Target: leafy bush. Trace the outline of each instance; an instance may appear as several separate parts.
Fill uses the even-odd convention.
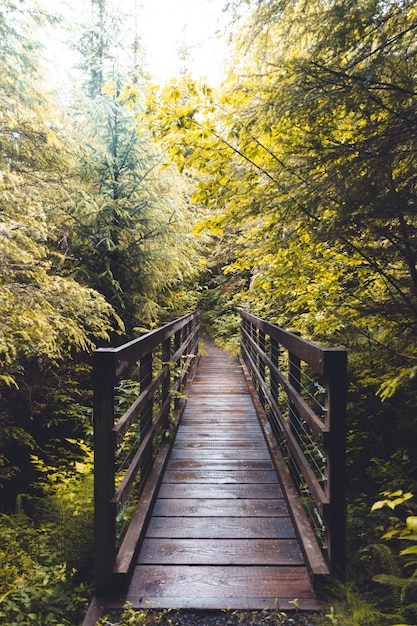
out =
[[[84,577],[90,575],[93,558],[93,517],[94,513],[93,498],[93,452],[87,443],[81,440],[68,439],[67,441],[73,448],[72,460],[68,462],[68,452],[64,452],[67,456],[59,459],[60,447],[55,450],[56,457],[53,465],[49,465],[37,456],[32,457],[33,463],[40,474],[37,486],[41,488],[41,497],[35,502],[36,516],[48,533],[48,550],[55,554],[59,561],[67,563],[70,568],[76,568]]]
[[[383,572],[374,575],[373,580],[383,585],[388,592],[387,598],[390,605],[395,607],[403,619],[412,620],[410,624],[416,624],[417,614],[417,516],[412,515],[406,504],[414,495],[409,492],[404,493],[401,489],[394,492],[383,492],[384,499],[374,503],[371,511],[377,511],[386,507],[396,513],[389,516],[388,522],[389,528],[381,538],[384,542],[371,545],[370,550],[376,554]],[[411,543],[406,547],[398,549],[398,541]]]
[[[28,517],[22,513],[0,517],[0,622],[13,626],[17,625],[46,626],[50,624],[55,626],[75,624],[72,617],[84,611],[88,596],[88,590],[84,584],[75,584],[76,569],[71,569],[63,562],[58,561],[55,554],[50,552],[48,545],[49,528],[41,527],[36,528]]]
[[[48,465],[37,457],[33,457],[33,462],[40,475],[37,488],[41,490],[41,497],[31,499],[30,504],[34,506],[35,523],[23,512],[21,503],[17,514],[0,516],[0,622],[7,617],[8,626],[21,625],[46,626],[50,624],[56,626],[72,625],[78,622],[85,612],[91,589],[84,581],[91,579],[93,544],[92,453],[87,443],[70,440],[69,443],[75,447],[72,461],[65,463],[65,456],[58,462],[59,448],[55,465]]]

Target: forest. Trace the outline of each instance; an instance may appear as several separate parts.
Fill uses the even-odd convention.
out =
[[[348,509],[348,569],[345,580],[334,580],[328,591],[332,624],[357,626],[414,625],[417,619],[417,407],[417,3],[413,0],[228,0],[223,10],[228,14],[230,55],[221,85],[211,85],[186,70],[158,87],[147,72],[139,24],[112,0],[89,0],[76,28],[35,0],[2,0],[0,14],[0,624],[73,625],[81,622],[93,590],[92,412],[91,355],[96,347],[116,345],[199,307],[204,326],[221,346],[236,354],[240,307],[323,345],[345,347],[349,356],[347,467]],[[77,62],[75,81],[65,90],[48,82],[45,43],[56,26],[66,27]]]

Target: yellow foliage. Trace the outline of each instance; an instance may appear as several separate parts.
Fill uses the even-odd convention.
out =
[[[117,93],[117,86],[115,82],[111,80],[110,79],[102,88],[102,93],[107,96],[110,97],[114,97]]]

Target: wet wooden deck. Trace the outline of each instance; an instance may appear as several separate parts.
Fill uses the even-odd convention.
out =
[[[254,609],[273,608],[310,610],[318,607],[307,570],[297,541],[287,508],[240,364],[210,342],[205,342],[206,353],[201,358],[141,549],[126,598],[135,608]]]

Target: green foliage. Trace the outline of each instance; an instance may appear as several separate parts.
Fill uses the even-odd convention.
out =
[[[77,67],[82,71],[82,86],[83,90],[91,100],[100,95],[109,75],[117,68],[118,72],[129,72],[136,82],[142,82],[146,76],[143,68],[144,62],[144,53],[140,40],[140,32],[138,32],[139,12],[139,7],[134,7],[132,16],[132,9],[129,5],[125,6],[113,0],[88,0],[89,10],[82,15],[80,24],[77,16],[77,30],[80,34],[78,41],[73,42],[74,48],[79,52],[80,60]]]
[[[199,305],[201,312],[201,322],[202,326],[207,328],[209,334],[213,335],[222,347],[233,354],[237,354],[239,350],[239,345],[240,337],[239,333],[240,317],[236,310],[242,303],[239,291],[239,285],[240,281],[228,281],[223,277],[213,276],[206,287],[203,291],[200,298]]]
[[[331,603],[331,607],[326,615],[329,624],[336,626],[393,626],[401,617],[399,614],[392,611],[386,611],[381,605],[381,599],[374,593],[358,588],[358,583],[354,580],[356,574],[353,572],[354,578],[343,583],[332,578],[324,592],[326,603]]]
[[[236,63],[219,93],[185,79],[150,94],[149,107],[156,134],[183,171],[199,173],[193,200],[209,208],[206,227],[212,234],[228,236],[232,253],[223,269],[234,276],[251,275],[242,296],[249,307],[275,322],[296,327],[317,341],[342,343],[355,352],[361,352],[366,341],[376,358],[384,362],[385,373],[379,372],[371,387],[385,401],[416,374],[414,365],[416,303],[414,186],[413,144],[415,96],[410,87],[415,49],[411,43],[415,25],[414,2],[394,3],[387,8],[372,1],[360,4],[288,2],[272,0],[255,4],[237,43]],[[392,356],[387,368],[386,355]]]
[[[48,464],[37,456],[32,455],[32,462],[39,475],[36,485],[41,491],[41,497],[36,501],[37,519],[42,522],[43,528],[48,530],[48,548],[71,568],[77,568],[85,577],[91,573],[94,541],[93,534],[93,470],[94,462],[92,449],[85,441],[69,439],[70,452],[61,450],[58,442],[54,445],[52,464]]]
[[[116,618],[118,621],[114,623],[114,619],[107,616],[104,617],[97,622],[97,626],[128,626],[141,625],[146,626],[150,624],[158,623],[161,619],[160,618],[165,615],[165,611],[159,614],[159,620],[157,615],[154,611],[142,610],[138,611],[132,608],[128,602],[125,607],[120,616]]]
[[[92,452],[88,444],[71,440],[73,462],[65,464],[59,448],[55,450],[56,458],[54,467],[34,456],[33,462],[41,477],[37,484],[42,494],[36,499],[30,499],[28,506],[36,511],[36,523],[23,513],[21,504],[18,513],[0,516],[0,618],[6,618],[9,625],[28,624],[42,626],[49,624],[56,626],[60,624],[70,626],[77,623],[85,611],[91,588],[83,581],[91,580],[92,554],[93,543]]]
[[[11,2],[0,13],[3,37],[0,49],[1,66],[0,76],[3,87],[0,99],[0,140],[2,147],[0,158],[0,255],[2,270],[0,281],[0,314],[3,320],[0,343],[1,384],[15,384],[15,374],[23,360],[34,359],[56,361],[73,350],[80,351],[91,350],[96,340],[108,338],[109,334],[118,324],[111,307],[97,292],[76,282],[70,277],[64,277],[55,264],[57,255],[49,253],[48,238],[54,238],[51,218],[62,194],[61,187],[69,175],[70,164],[64,143],[58,132],[59,123],[52,98],[40,88],[41,81],[36,45],[33,41],[34,26],[41,13],[34,11],[20,11]],[[21,85],[25,75],[25,86]]]
[[[113,42],[119,38],[120,21],[103,0],[89,2],[97,24],[82,33],[84,87],[93,99],[76,112],[77,133],[43,89],[34,34],[42,16],[28,1],[5,2],[0,10],[0,197],[0,312],[3,322],[0,334],[0,480],[3,487],[14,483],[28,453],[33,453],[42,497],[31,501],[37,524],[23,517],[3,519],[12,554],[3,560],[5,587],[0,610],[9,611],[11,623],[67,623],[63,608],[80,602],[69,590],[91,565],[91,458],[87,443],[74,456],[73,432],[91,435],[91,399],[87,390],[84,355],[119,332],[153,326],[201,304],[203,321],[234,353],[237,348],[237,307],[241,306],[329,345],[344,344],[350,353],[350,394],[348,462],[352,546],[372,541],[383,522],[373,524],[365,510],[367,498],[383,488],[387,490],[372,515],[406,506],[409,495],[394,491],[400,481],[414,491],[416,471],[415,384],[417,348],[417,234],[415,185],[416,151],[415,35],[417,16],[414,0],[342,2],[263,0],[249,4],[248,18],[236,38],[236,56],[228,77],[219,91],[186,78],[150,92],[146,113],[137,66],[120,73],[132,80],[124,84],[115,71]],[[389,589],[398,614],[413,615],[415,599],[415,516],[409,512],[367,556],[377,588]],[[347,588],[342,596],[349,618],[337,607],[334,623],[389,624],[398,619]],[[126,624],[146,618],[126,609]],[[120,388],[120,409],[132,390]],[[165,153],[184,175],[181,179],[167,162]],[[386,570],[375,573],[379,560]]]
[[[404,506],[414,495],[409,492],[404,493],[401,489],[394,492],[383,492],[384,499],[374,503],[371,510],[378,512],[385,507],[396,512],[396,516],[390,515],[389,522],[389,530],[380,538],[385,542],[371,545],[366,552],[372,552],[377,555],[380,566],[384,572],[373,575],[373,580],[381,584],[389,591],[391,602],[396,608],[403,620],[411,619],[413,624],[417,616],[417,562],[416,558],[417,550],[417,517],[409,514],[403,522]],[[410,541],[412,546],[398,551],[398,541]]]
[[[50,527],[46,526],[35,527],[28,517],[22,514],[8,516],[2,515],[0,519],[0,569],[1,573],[0,600],[0,618],[7,621],[7,625],[14,626],[18,624],[43,626],[49,624],[56,626],[63,624],[71,626],[76,615],[80,616],[85,608],[90,591],[84,583],[77,582],[74,569],[69,568],[66,563],[59,560],[59,556],[52,551],[49,542]]]
[[[150,326],[175,306],[180,309],[196,302],[183,287],[192,280],[200,266],[199,256],[191,234],[193,217],[188,213],[184,198],[185,185],[171,168],[164,168],[164,156],[155,145],[149,132],[144,128],[139,134],[135,128],[135,119],[141,115],[141,85],[127,86],[118,78],[107,82],[101,95],[84,107],[85,119],[83,129],[87,144],[79,165],[84,177],[83,185],[70,196],[57,216],[58,227],[66,233],[66,254],[63,270],[102,293],[124,320],[129,334],[135,326]]]

